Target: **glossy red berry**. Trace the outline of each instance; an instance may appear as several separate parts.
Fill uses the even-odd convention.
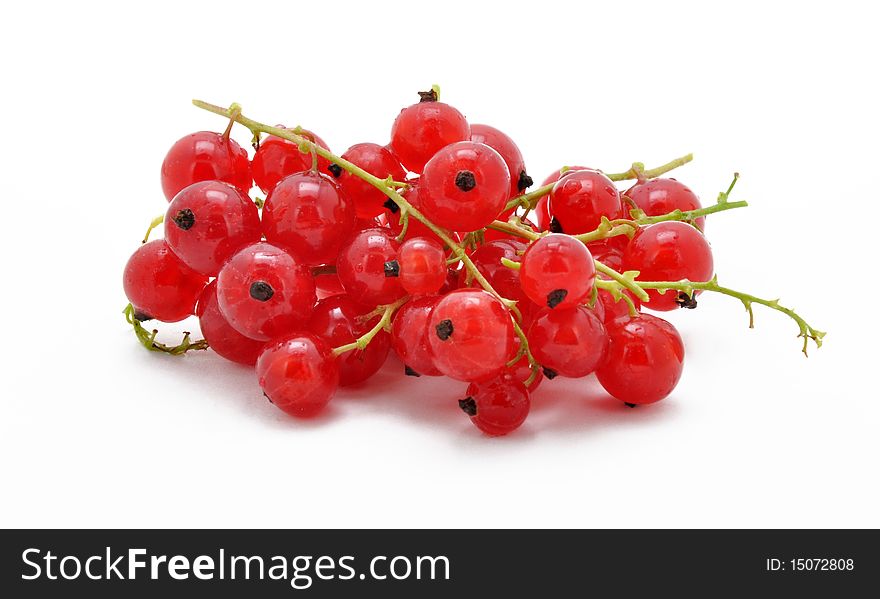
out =
[[[567,171],[557,182],[550,193],[549,209],[559,228],[556,232],[563,232],[571,235],[584,233],[592,231],[598,227],[603,216],[613,220],[622,216],[622,206],[619,193],[613,182],[603,174],[594,170]]]
[[[242,249],[221,270],[217,279],[217,292],[219,305],[222,313],[233,327],[247,337],[265,341],[278,338],[295,330],[302,329],[316,301],[315,286],[310,271],[299,263],[287,251],[262,241]]]
[[[403,181],[406,176],[406,172],[395,155],[390,152],[387,148],[374,143],[359,143],[349,148],[341,157],[370,173],[384,180],[390,175],[395,181]],[[353,202],[358,217],[364,219],[374,218],[383,212],[384,204],[390,200],[383,192],[360,178],[340,169],[340,173],[337,179],[346,194]]]
[[[452,144],[438,151],[426,165],[420,183],[421,210],[429,220],[442,228],[459,231],[472,231],[486,226],[500,214],[509,198],[510,174],[500,154],[487,145],[467,141]]]
[[[521,426],[527,418],[530,408],[529,392],[522,382],[508,376],[500,376],[486,382],[469,384],[467,391],[468,397],[459,401],[459,407],[468,415],[475,426],[487,435],[498,436],[509,434]]]
[[[406,294],[400,283],[398,255],[399,245],[388,229],[370,228],[354,234],[341,249],[336,262],[338,276],[343,287],[352,299],[359,303],[372,306],[389,304]]]
[[[216,281],[212,281],[203,291],[198,301],[196,315],[198,316],[201,333],[213,351],[225,359],[253,367],[266,342],[251,339],[241,334],[230,325],[220,310],[216,292]]]
[[[511,181],[510,192],[510,198],[515,197],[525,192],[528,187],[532,185],[532,179],[527,174],[523,157],[519,148],[509,136],[492,126],[480,124],[472,124],[470,128],[470,138],[472,142],[480,143],[490,146],[500,154],[508,168]]]
[[[636,318],[623,317],[608,323],[609,346],[605,362],[596,372],[599,383],[614,397],[630,404],[649,404],[660,400],[669,395],[679,381],[682,372],[684,357],[684,346],[682,340],[674,326],[665,320],[646,314],[641,314]]]
[[[685,279],[696,282],[708,281],[712,277],[714,266],[711,248],[703,235],[694,227],[682,222],[673,221],[658,223],[641,229],[628,244],[624,256],[624,266],[626,270],[639,270],[638,281],[677,281]],[[663,294],[655,290],[648,290],[649,300],[643,306],[655,310],[666,311],[678,308],[683,299],[674,291],[668,291]]]
[[[390,202],[385,205],[383,212],[378,218],[381,224],[388,227],[398,237],[402,231],[402,225],[400,221],[400,210],[396,204]],[[419,237],[425,237],[443,244],[442,240],[430,229],[421,222],[414,218],[408,218],[407,230],[404,236],[404,240]],[[422,208],[419,189],[419,179],[409,181],[410,188],[403,193],[404,197],[412,206],[418,210]],[[450,235],[455,242],[460,241],[460,236],[455,232],[451,230]]]
[[[351,343],[369,331],[380,320],[378,315],[368,320],[362,320],[361,316],[370,312],[370,309],[356,304],[346,295],[336,295],[317,302],[306,329],[322,338],[330,347],[337,347]],[[381,329],[372,339],[365,349],[348,351],[337,358],[340,372],[339,380],[340,386],[349,386],[365,381],[376,373],[385,362],[390,349],[390,334]]]
[[[559,308],[571,307],[588,301],[594,284],[595,268],[593,258],[584,244],[571,236],[560,234],[550,234],[531,244],[522,259],[522,265],[519,274],[523,290],[530,299],[539,305],[551,308]]]
[[[397,355],[404,364],[406,373],[412,376],[442,376],[440,370],[436,368],[431,353],[428,335],[428,320],[431,312],[439,299],[436,295],[414,298],[402,306],[396,313],[392,324],[391,339],[392,347]]]
[[[602,322],[595,312],[583,306],[577,306],[572,308],[551,310],[546,308],[535,319],[529,328],[527,336],[532,354],[543,367],[555,373],[566,377],[577,378],[590,374],[600,365],[605,357],[608,342],[606,332]]]
[[[187,266],[170,248],[164,240],[155,240],[139,247],[129,259],[124,269],[123,280],[124,292],[136,311],[145,317],[153,318],[165,322],[176,322],[194,314],[197,299],[208,282],[208,278]]]
[[[514,332],[509,311],[497,298],[482,290],[463,289],[451,292],[439,300],[431,314],[428,325],[428,337],[435,365],[441,372],[454,379],[466,381],[479,381],[488,379],[500,374],[512,354]]]
[[[333,396],[339,384],[339,367],[328,345],[319,337],[310,333],[295,333],[268,344],[257,360],[256,370],[263,393],[276,407],[293,416],[300,417],[311,417],[322,411]]]
[[[510,239],[504,239],[487,242],[471,253],[470,257],[476,268],[501,296],[517,302],[517,307],[526,320],[540,308],[525,294],[521,285],[519,272],[502,265],[502,259],[506,259],[516,262],[520,262],[522,258],[521,252],[525,252],[527,245],[522,241]],[[478,284],[471,279],[469,283],[469,272],[462,267],[458,272],[458,286],[479,288]]]
[[[312,169],[312,157],[311,152],[301,152],[298,145],[290,141],[274,136],[269,136],[262,141],[254,156],[252,163],[253,180],[267,195],[283,178],[292,174]],[[320,156],[317,159],[319,172],[326,174],[330,173],[330,161]],[[304,135],[315,142],[320,147],[329,150],[328,145],[319,137],[310,131],[305,131]]]
[[[186,136],[177,141],[168,152],[163,162],[161,170],[161,185],[166,198],[169,202],[183,189],[196,182],[214,180],[223,181],[232,185],[247,195],[252,185],[250,166],[247,151],[233,140],[215,132],[201,131]]]
[[[335,262],[341,246],[351,234],[355,223],[354,207],[349,198],[330,177],[310,171],[306,171],[285,177],[270,191],[263,208],[263,230],[267,241],[291,252],[301,264],[313,266]]]
[[[647,216],[657,216],[669,213],[675,210],[688,211],[703,208],[697,195],[686,186],[675,179],[667,178],[657,178],[638,183],[629,189],[626,194]],[[703,232],[705,224],[705,217],[701,217],[695,220],[696,226]]]
[[[165,240],[178,257],[195,270],[207,276],[216,276],[223,264],[234,254],[247,245],[260,241],[262,236],[259,212],[253,201],[239,190],[221,181],[204,181],[190,185],[179,192],[169,205],[164,222]]]
[[[605,290],[599,290],[597,297],[597,313],[605,324],[618,318],[631,315],[628,303],[623,299],[616,301],[611,293]],[[641,308],[641,301],[628,290],[622,292],[633,302],[634,306],[638,312]],[[598,311],[601,306],[601,313]]]
[[[532,368],[527,356],[524,355],[513,365],[506,368],[505,373],[524,384],[531,376],[532,372]],[[527,390],[531,393],[535,391],[540,385],[544,378],[543,373],[539,370],[530,384],[526,386]],[[516,336],[516,341],[520,340]]]
[[[335,273],[325,273],[317,274],[314,278],[317,292],[319,297],[322,298],[345,293],[345,291],[339,279],[338,275]]]
[[[551,218],[549,203],[550,193],[548,192],[539,198],[535,205],[536,206],[533,212],[535,216],[536,223],[541,231],[549,231]],[[541,187],[557,182],[564,173],[559,169],[547,176],[541,184]],[[566,173],[579,170],[588,170],[588,167],[580,166],[574,166],[565,171]]]
[[[403,165],[410,171],[421,174],[427,162],[438,151],[449,144],[469,139],[470,129],[464,115],[450,105],[434,100],[430,93],[423,95],[422,101],[401,110],[392,127],[390,148]]]
[[[418,237],[406,241],[400,246],[398,254],[399,272],[400,283],[409,295],[424,295],[437,293],[445,283],[447,277],[446,254],[440,244],[428,238]]]

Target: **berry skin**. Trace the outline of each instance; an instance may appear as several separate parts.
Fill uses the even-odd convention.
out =
[[[522,265],[519,274],[523,290],[530,299],[539,305],[551,308],[561,308],[570,307],[587,302],[594,284],[595,268],[592,256],[584,244],[570,236],[561,234],[550,234],[538,240],[529,247],[522,259]]]
[[[214,180],[224,181],[246,194],[253,185],[247,151],[234,141],[215,132],[201,131],[186,136],[177,141],[168,152],[161,167],[161,185],[166,198],[169,202],[183,189],[196,182]]]
[[[613,220],[622,216],[622,206],[619,193],[613,182],[603,174],[594,170],[580,170],[565,173],[557,182],[550,193],[549,210],[561,228],[561,232],[572,235],[590,232],[599,226],[602,215]]]
[[[678,281],[684,279],[696,282],[708,281],[712,277],[714,266],[711,248],[703,235],[694,227],[682,222],[671,221],[658,223],[641,229],[627,245],[624,255],[624,266],[626,270],[640,270],[638,281]],[[642,305],[653,310],[666,311],[678,308],[678,294],[671,290],[662,295],[656,290],[647,290],[650,300]]]
[[[497,298],[482,290],[463,289],[451,292],[438,301],[431,314],[428,324],[428,338],[435,365],[444,374],[454,379],[471,382],[486,380],[498,375],[504,368],[512,353],[514,332],[509,311]]]
[[[426,100],[402,109],[392,125],[390,148],[403,165],[410,171],[421,174],[426,164],[439,150],[452,143],[468,140],[470,136],[470,128],[464,116],[452,106],[438,101]]]
[[[293,416],[307,418],[315,415],[322,411],[333,396],[339,384],[339,367],[328,345],[319,337],[310,333],[294,333],[286,337],[268,344],[258,358],[256,367],[259,383],[265,395],[276,407]]]
[[[566,377],[575,378],[583,377],[593,372],[602,362],[605,357],[608,342],[605,328],[600,319],[593,311],[582,305],[567,309],[543,310],[535,319],[529,328],[527,337],[531,351],[538,363],[558,374]]]
[[[526,250],[526,244],[519,240],[505,239],[487,242],[477,248],[470,256],[472,261],[478,270],[501,296],[518,302],[517,306],[526,322],[539,308],[524,292],[520,282],[520,276],[518,272],[502,265],[501,261],[503,257],[515,262],[520,262],[522,257],[519,253]],[[458,287],[466,287],[469,272],[462,267],[458,272]],[[480,287],[472,280],[468,285],[473,288]]]
[[[392,324],[391,343],[393,350],[408,369],[406,373],[411,373],[415,376],[441,376],[442,374],[435,366],[431,353],[427,325],[430,314],[439,299],[437,296],[426,296],[413,299],[402,306],[396,313]]]
[[[190,185],[179,192],[169,205],[164,222],[165,240],[178,257],[195,270],[207,276],[216,276],[223,264],[234,254],[247,245],[258,242],[262,237],[259,211],[254,203],[238,189],[219,181],[204,181]]]
[[[459,231],[472,231],[489,225],[501,212],[509,198],[510,176],[507,166],[499,153],[486,145],[467,141],[452,144],[438,151],[425,166],[424,173],[420,180],[420,192],[421,210],[430,221],[442,228]]]
[[[389,200],[384,206],[383,212],[378,218],[381,224],[385,225],[397,236],[401,233],[400,212],[396,204]],[[432,230],[415,218],[409,217],[407,229],[404,239],[411,239],[417,237],[426,237],[444,245],[442,241]],[[419,189],[419,179],[409,181],[410,188],[403,193],[405,199],[420,212],[422,208]],[[454,241],[459,242],[461,237],[453,230],[450,235]]]
[[[529,392],[523,383],[509,376],[503,375],[482,383],[471,383],[467,390],[468,397],[459,401],[459,407],[469,416],[476,427],[489,436],[500,436],[508,434],[520,427],[527,418],[530,408]]]
[[[247,337],[263,341],[268,341],[302,328],[316,301],[315,286],[310,271],[299,263],[287,251],[262,241],[242,249],[221,269],[217,279],[217,293],[220,310],[234,328]]]
[[[406,241],[400,246],[398,254],[400,284],[410,295],[423,295],[437,293],[444,284],[447,278],[446,255],[441,245],[433,240],[423,237],[417,237]]]
[[[124,291],[128,299],[138,312],[163,322],[176,322],[186,318],[194,313],[198,297],[208,282],[208,278],[187,266],[171,249],[164,240],[154,240],[139,247],[129,259],[124,269],[123,280]]]
[[[630,404],[649,404],[660,400],[669,395],[679,381],[682,372],[684,356],[684,346],[682,340],[674,326],[665,320],[646,314],[641,314],[634,318],[622,317],[607,324],[609,346],[605,363],[596,370],[598,381],[615,398]]]
[[[379,315],[368,321],[360,322],[360,316],[368,313],[371,309],[358,306],[347,295],[336,295],[319,301],[316,305],[307,326],[309,331],[319,336],[332,347],[344,345],[354,342],[357,338],[366,333],[379,321]],[[347,386],[363,382],[375,374],[385,362],[390,348],[390,334],[382,329],[371,341],[364,350],[353,350],[340,355],[337,359],[339,363],[339,386]]]
[[[313,266],[335,262],[342,244],[351,234],[355,224],[354,208],[351,201],[330,177],[309,171],[286,176],[269,193],[263,208],[263,230],[268,242],[288,250],[303,264]]]
[[[321,298],[345,293],[345,292],[338,277],[335,273],[325,273],[323,274],[317,274],[314,278],[317,292]]]
[[[540,197],[535,205],[534,213],[537,224],[540,231],[545,231],[549,230],[551,217],[549,204],[550,192]],[[541,183],[541,187],[557,182],[563,174],[560,169],[552,173]],[[588,167],[580,166],[569,167],[565,174],[569,172],[581,170],[590,170]]]
[[[311,152],[302,153],[296,143],[275,136],[269,136],[261,141],[259,149],[255,153],[252,163],[253,180],[267,195],[284,177],[311,169],[312,165],[312,159]],[[318,136],[308,131],[304,131],[303,136],[314,140],[317,145],[329,151],[327,144]],[[330,162],[325,158],[318,156],[318,170],[323,173],[329,173]]]
[[[338,277],[344,289],[355,302],[372,306],[389,304],[406,294],[400,283],[398,255],[399,245],[388,229],[370,228],[356,233],[341,249],[336,262]]]
[[[406,172],[396,157],[385,147],[372,143],[359,143],[349,148],[341,157],[382,179],[390,176],[396,181],[403,181],[406,176]],[[342,171],[337,179],[344,192],[353,201],[358,218],[367,219],[374,218],[383,212],[384,205],[389,199],[385,194],[370,184],[346,171]]]
[[[246,337],[233,328],[220,311],[216,293],[216,281],[212,281],[203,291],[198,301],[196,313],[199,319],[200,329],[204,338],[215,353],[228,360],[246,365],[253,366],[266,343]]]
[[[531,185],[532,181],[526,173],[525,164],[521,151],[513,140],[507,135],[501,131],[488,125],[478,124],[472,124],[470,130],[470,141],[487,145],[494,149],[500,154],[507,165],[511,181],[510,192],[510,198],[520,195]]]
[[[626,194],[647,216],[657,216],[669,213],[675,210],[688,211],[703,208],[697,195],[686,186],[675,179],[667,178],[657,178],[638,183],[629,189]],[[704,232],[705,217],[698,217],[695,221],[696,226]]]
[[[629,307],[625,300],[621,299],[617,302],[609,291],[599,290],[597,298],[596,311],[605,324],[620,317],[629,316]],[[627,289],[622,291],[633,303],[638,312],[641,308],[641,301]]]

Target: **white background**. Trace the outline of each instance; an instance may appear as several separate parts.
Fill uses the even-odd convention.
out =
[[[432,2],[163,3],[14,3],[5,8],[0,39],[4,88],[0,153],[3,177],[2,398],[0,445],[0,526],[131,527],[875,527],[880,525],[877,466],[880,396],[877,392],[876,227],[878,149],[877,8],[871,3],[766,2],[725,7],[711,3],[558,3],[546,1],[522,3]],[[164,152],[179,136],[201,129],[222,130],[225,122],[188,104],[194,96],[223,105],[237,100],[254,119],[313,128],[338,152],[358,141],[386,142],[397,111],[434,82],[473,121],[493,124],[516,138],[537,181],[563,164],[584,164],[619,172],[636,159],[653,166],[693,150],[698,159],[675,174],[711,203],[735,170],[743,174],[733,199],[747,199],[752,207],[712,217],[707,224],[721,283],[791,304],[828,335],[825,346],[804,359],[790,319],[756,306],[757,328],[749,331],[741,304],[727,297],[702,297],[699,309],[670,315],[688,345],[685,375],[672,397],[652,407],[630,410],[604,396],[593,379],[544,383],[525,428],[508,438],[490,440],[478,434],[455,404],[465,386],[456,382],[402,377],[395,359],[366,387],[340,392],[326,416],[306,423],[289,419],[263,400],[252,372],[207,354],[176,359],[143,351],[124,322],[120,272],[150,219],[166,210],[157,175]],[[170,325],[168,340],[185,327]]]

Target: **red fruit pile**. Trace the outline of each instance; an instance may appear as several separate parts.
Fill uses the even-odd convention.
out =
[[[132,323],[150,349],[163,349],[139,324],[148,319],[174,323],[196,314],[206,343],[225,359],[254,366],[264,394],[276,407],[298,418],[318,414],[340,387],[364,382],[380,369],[392,350],[411,376],[446,376],[470,384],[459,406],[487,435],[504,435],[519,427],[529,415],[530,397],[543,378],[595,376],[612,396],[631,406],[656,402],[669,395],[680,378],[684,357],[683,341],[671,323],[642,311],[695,307],[697,290],[615,287],[628,271],[638,271],[640,282],[711,281],[713,274],[712,252],[702,232],[703,218],[675,218],[702,207],[696,195],[676,180],[631,175],[638,182],[623,193],[602,171],[578,167],[552,174],[540,193],[522,195],[532,183],[517,145],[505,134],[487,125],[472,125],[433,91],[421,93],[421,101],[403,109],[392,125],[390,144],[358,143],[336,158],[318,136],[305,130],[251,125],[253,132],[275,132],[257,144],[253,158],[225,133],[196,132],[174,143],[161,166],[161,184],[169,203],[164,219],[164,239],[142,244],[125,266],[124,283]],[[609,235],[610,226],[638,213],[645,216],[673,215],[667,220]],[[255,183],[267,196],[261,207],[247,195]],[[535,209],[537,227],[522,213]],[[191,344],[170,350],[182,354]]]

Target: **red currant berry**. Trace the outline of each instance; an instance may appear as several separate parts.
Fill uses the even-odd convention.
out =
[[[548,231],[550,227],[551,216],[550,212],[549,203],[550,193],[548,192],[539,198],[535,205],[534,214],[539,230],[544,231]],[[542,182],[541,187],[557,182],[563,174],[560,169],[552,173]],[[572,166],[565,173],[581,170],[588,170],[588,167],[580,166]]]
[[[641,229],[628,244],[624,256],[624,266],[626,270],[636,270],[640,272],[637,280],[648,281],[677,281],[685,279],[696,282],[708,281],[712,277],[714,266],[711,248],[703,235],[694,227],[682,222],[673,221],[658,223]],[[648,290],[650,300],[643,305],[653,310],[666,311],[678,308],[683,299],[675,291],[668,291],[663,294],[655,290]]]
[[[503,297],[517,302],[517,306],[526,321],[538,308],[525,293],[520,283],[520,276],[518,272],[503,265],[500,261],[505,258],[514,262],[520,262],[522,258],[521,253],[525,251],[527,246],[521,241],[512,239],[489,241],[471,253],[470,257],[476,268],[486,279],[493,288]],[[458,287],[468,287],[478,288],[477,284],[472,280],[468,283],[469,273],[466,269],[462,268],[458,271]]]
[[[311,417],[323,410],[334,394],[339,384],[339,366],[330,349],[322,339],[311,333],[295,333],[287,337],[268,344],[257,360],[256,369],[260,385],[265,395],[276,407],[293,416],[300,417]]]
[[[457,380],[470,381],[486,380],[500,374],[512,354],[514,331],[509,311],[497,298],[482,290],[463,289],[451,292],[439,300],[431,314],[428,325],[428,337],[435,365],[442,373]]]
[[[264,341],[277,338],[298,329],[309,316],[316,300],[314,281],[309,270],[297,262],[289,253],[278,247],[262,242],[247,247],[239,252],[221,269],[217,279],[217,292],[219,305],[222,313],[236,330],[248,337]]]
[[[638,183],[628,190],[626,194],[647,216],[657,216],[669,213],[675,210],[688,211],[703,208],[697,195],[686,186],[675,179],[667,178],[657,178]],[[700,217],[694,221],[696,225],[701,231],[704,231],[705,217]]]
[[[439,299],[437,296],[426,296],[413,299],[402,306],[396,313],[392,324],[391,339],[392,347],[397,355],[404,364],[406,373],[415,376],[441,376],[442,374],[436,367],[432,357],[429,343],[427,323],[431,312]]]
[[[595,268],[593,258],[584,244],[571,236],[560,234],[550,234],[531,244],[522,259],[522,265],[519,274],[523,290],[530,299],[539,305],[554,308],[572,307],[587,302],[594,284]]]
[[[259,212],[255,204],[244,194],[234,187],[219,181],[202,181],[186,187],[177,194],[170,204],[164,220],[165,240],[178,257],[195,270],[207,276],[216,276],[223,264],[234,254],[247,245],[260,241],[262,236]]]
[[[473,231],[489,225],[502,211],[509,196],[510,176],[506,165],[500,154],[488,146],[467,141],[452,144],[438,151],[425,166],[424,173],[420,180],[420,191],[421,211],[435,224],[445,229],[461,231]]]
[[[398,237],[403,229],[400,220],[400,211],[398,206],[389,200],[385,205],[384,211],[378,218],[381,224],[389,228]],[[411,239],[417,237],[425,237],[437,241],[445,246],[441,239],[430,229],[424,224],[413,217],[409,217],[404,239]],[[422,210],[419,188],[419,179],[409,181],[410,187],[404,194],[405,199],[415,208],[420,211]],[[454,241],[460,241],[460,236],[454,231],[449,233]]]
[[[177,141],[168,152],[163,162],[161,170],[161,180],[163,191],[168,201],[172,200],[181,190],[196,182],[213,180],[223,181],[232,185],[246,194],[252,186],[251,174],[247,151],[234,141],[218,133],[201,131],[186,136]]]
[[[400,246],[398,254],[400,284],[410,295],[423,295],[437,293],[444,284],[447,278],[446,255],[441,244],[424,237],[417,237],[406,241]]]
[[[610,292],[603,290],[599,290],[597,299],[596,310],[603,322],[607,323],[618,318],[630,315],[629,306],[625,300],[621,299],[616,301]],[[639,299],[628,290],[622,291],[633,303],[637,311],[641,310],[641,303]],[[598,311],[601,305],[601,313]]]
[[[529,329],[527,337],[532,354],[541,365],[557,374],[572,378],[583,377],[593,372],[604,359],[608,342],[606,332],[601,320],[593,311],[583,306],[577,306],[572,308],[557,310],[544,309],[535,319]]]
[[[406,294],[400,283],[398,255],[399,245],[388,229],[372,228],[357,232],[342,248],[337,259],[337,273],[343,287],[353,300],[364,305],[380,305],[389,304]]]
[[[423,100],[401,110],[392,127],[390,147],[403,166],[414,173],[421,173],[429,159],[442,148],[452,143],[469,139],[470,129],[466,119],[459,111],[447,104],[431,99],[431,95],[423,95]]]
[[[315,279],[316,290],[321,298],[345,293],[341,283],[337,274],[333,273],[322,273],[316,275],[314,281]]]
[[[317,303],[308,324],[307,329],[322,338],[333,348],[351,343],[369,331],[380,320],[378,315],[369,320],[362,320],[361,316],[368,313],[370,309],[359,306],[346,295],[336,295],[322,300]],[[385,362],[390,349],[390,334],[381,329],[364,350],[353,350],[339,356],[340,386],[349,386],[365,381],[376,373]]]
[[[490,436],[500,436],[508,434],[521,426],[527,418],[530,408],[529,392],[523,383],[509,376],[502,376],[483,383],[471,383],[467,388],[468,397],[459,401],[460,408],[471,417],[471,421],[480,430]]]
[[[253,366],[264,347],[264,342],[248,338],[240,333],[231,326],[220,311],[216,293],[216,281],[212,281],[203,291],[198,301],[196,314],[199,319],[200,331],[212,350],[225,359],[246,365]]]
[[[312,157],[310,152],[302,153],[296,143],[274,136],[269,136],[261,142],[253,158],[252,167],[254,182],[267,194],[286,176],[311,169],[312,165]],[[318,136],[308,131],[304,131],[303,136],[313,140],[319,146],[329,151],[327,144]],[[324,173],[330,173],[330,162],[319,155],[318,160],[318,170]]]
[[[684,356],[684,345],[675,327],[665,320],[646,314],[641,314],[635,318],[625,317],[607,323],[609,346],[605,363],[597,369],[598,382],[614,397],[629,404],[649,404],[660,400],[669,395],[679,381],[682,372]]]
[[[334,262],[344,241],[351,235],[355,220],[353,204],[334,181],[327,176],[310,171],[306,171],[285,177],[270,191],[263,208],[263,229],[267,241],[291,252],[301,264],[313,266]]]
[[[194,313],[197,299],[208,282],[208,278],[192,269],[177,257],[164,240],[155,240],[139,247],[130,258],[124,270],[123,280],[124,292],[136,311],[147,317],[157,319],[163,322],[176,322],[186,318]]]
[[[510,197],[515,197],[523,193],[533,182],[526,172],[524,160],[521,151],[513,140],[507,135],[501,131],[488,125],[474,124],[470,128],[470,138],[472,142],[488,145],[499,153],[507,165],[511,180]]]
[[[613,182],[603,174],[594,170],[580,170],[565,173],[557,182],[551,191],[549,209],[561,230],[557,231],[573,235],[592,231],[598,227],[603,216],[613,220],[622,216],[622,206],[619,193]]]
[[[359,143],[349,148],[341,157],[358,166],[371,174],[383,179],[390,176],[396,181],[403,181],[407,174],[396,157],[385,147],[372,143]],[[381,191],[362,179],[347,172],[341,170],[338,181],[348,197],[352,199],[358,217],[364,219],[374,218],[383,212],[384,204],[391,200]]]

